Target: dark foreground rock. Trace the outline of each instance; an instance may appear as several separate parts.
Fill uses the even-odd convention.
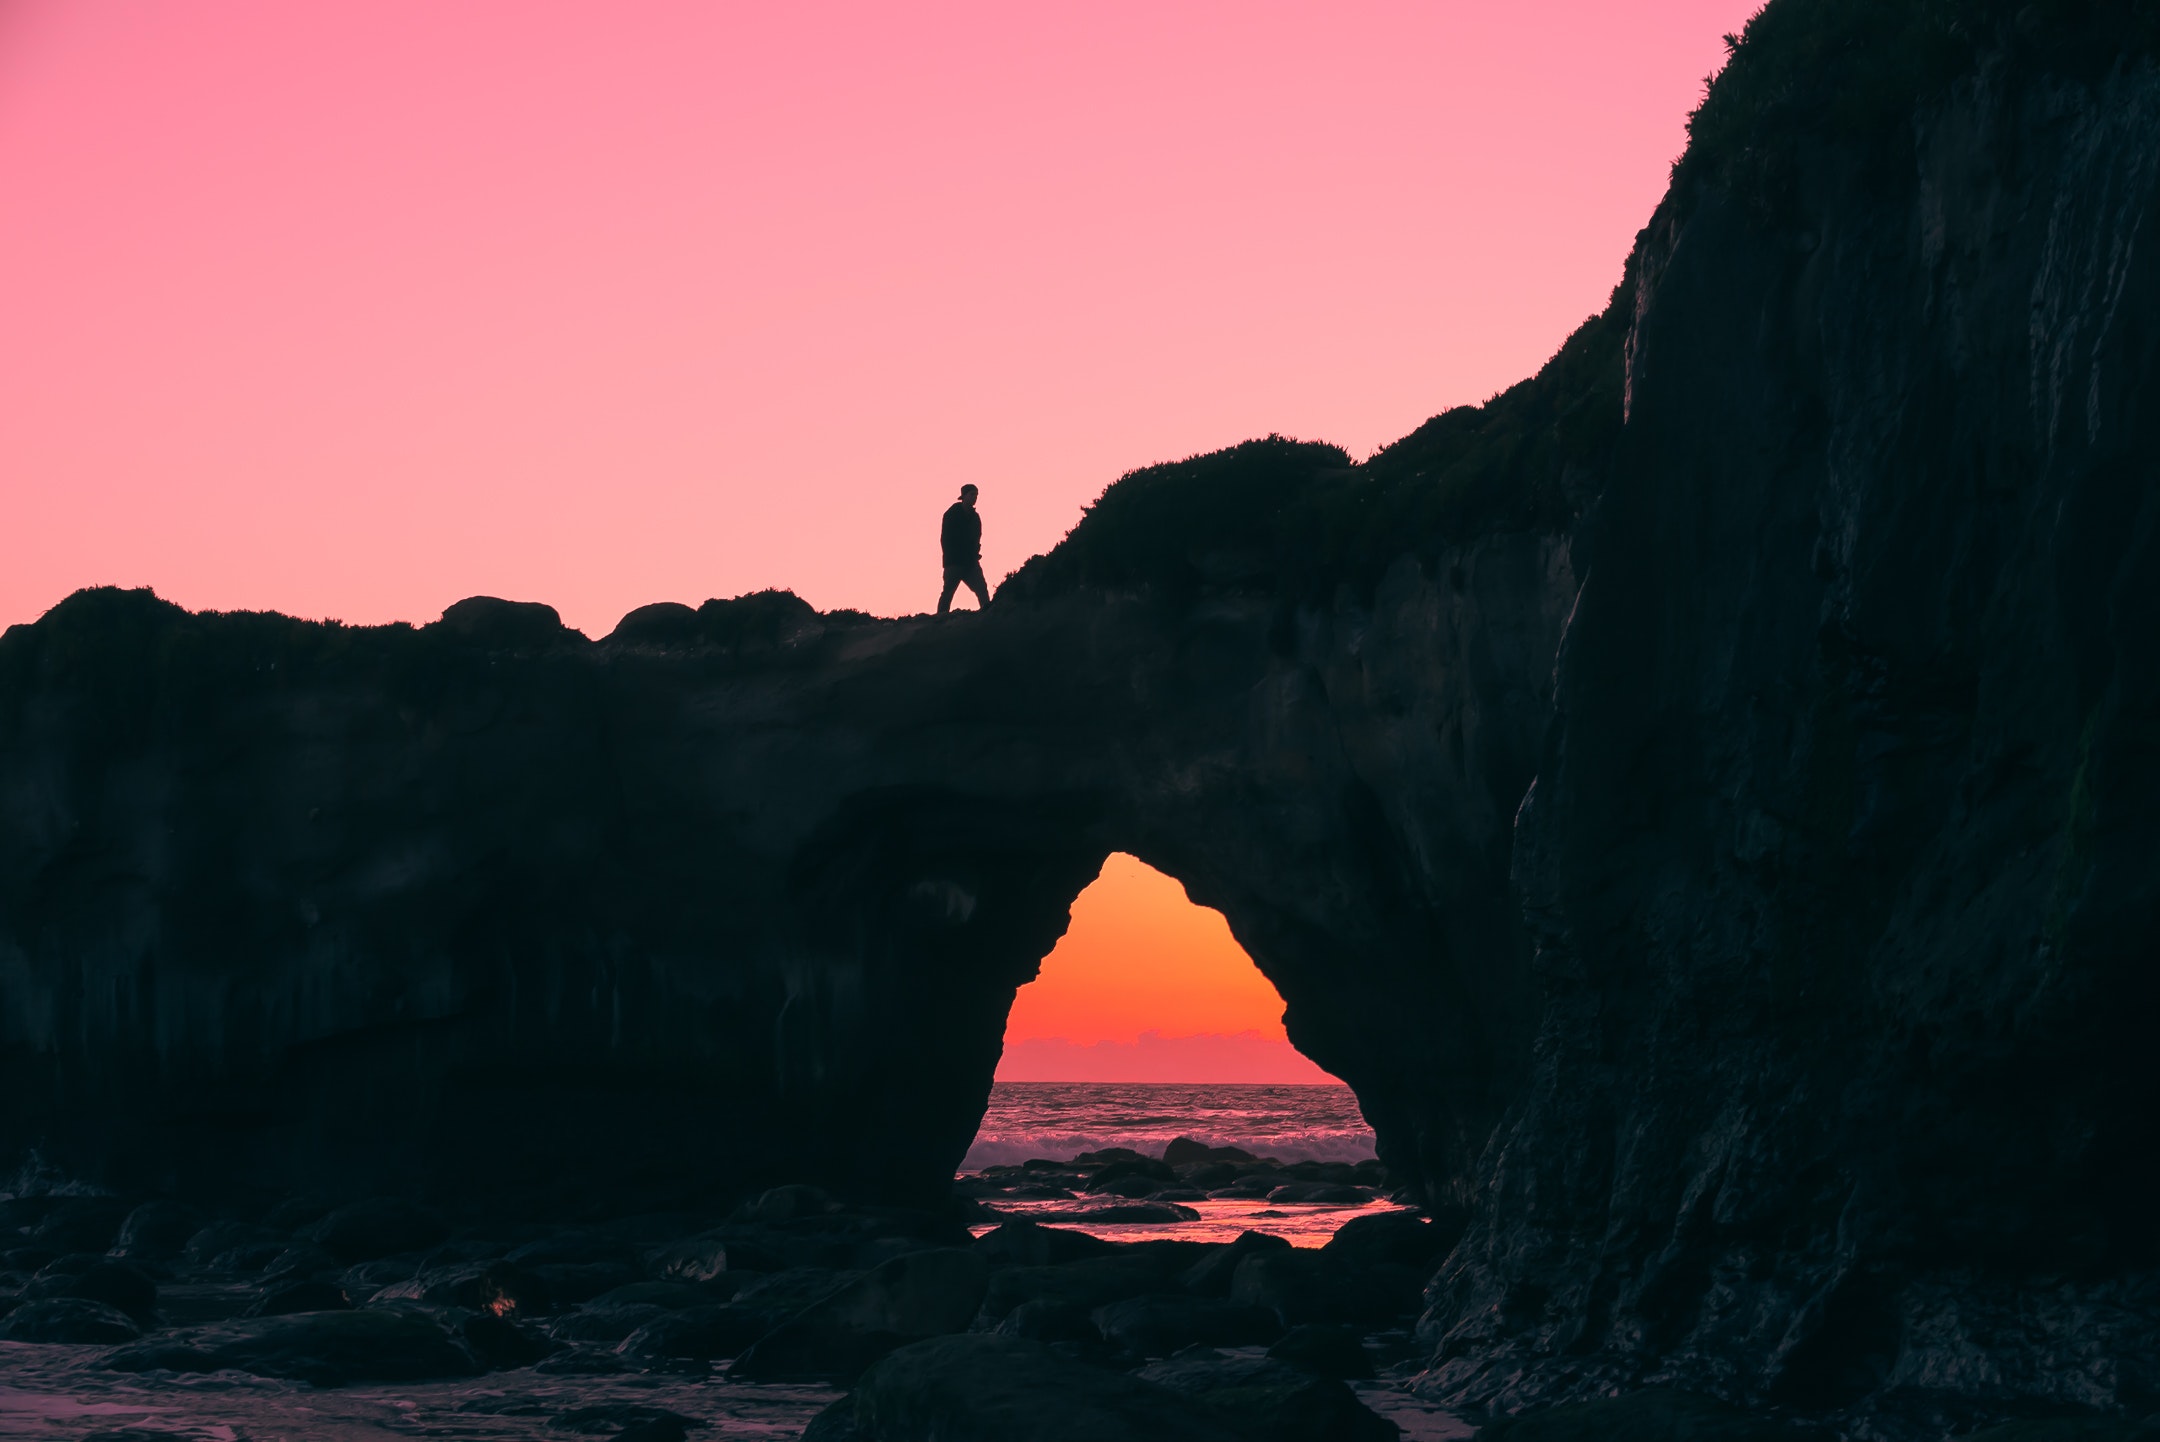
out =
[[[1229,1300],[1171,1295],[1147,1295],[1109,1304],[1094,1310],[1091,1320],[1104,1340],[1143,1358],[1165,1357],[1188,1346],[1239,1346],[1271,1343],[1282,1333],[1282,1324],[1271,1310]]]
[[[849,1380],[884,1354],[915,1340],[964,1331],[982,1304],[989,1281],[989,1263],[971,1249],[946,1248],[920,1251],[894,1258],[780,1324],[739,1357],[732,1374],[748,1379],[774,1381]]]
[[[28,1343],[110,1345],[133,1341],[141,1335],[141,1329],[128,1314],[102,1302],[79,1298],[51,1298],[22,1302],[0,1318],[0,1340]]]
[[[364,1382],[413,1381],[475,1374],[484,1369],[432,1315],[414,1311],[387,1308],[299,1314],[176,1331],[118,1350],[107,1364],[119,1371],[209,1372],[227,1369],[329,1387]]]
[[[1172,1390],[1129,1375],[1066,1360],[1040,1344],[995,1336],[971,1335],[930,1340],[899,1349],[868,1370],[850,1395],[823,1414],[806,1435],[806,1442],[1231,1442],[1240,1435],[1202,1404]]]
[[[1776,1418],[1746,1413],[1697,1394],[1665,1389],[1651,1389],[1617,1398],[1563,1406],[1524,1414],[1491,1424],[1479,1431],[1477,1442],[1832,1442],[1832,1433]]]
[[[1274,1359],[1195,1355],[1157,1363],[1141,1369],[1137,1376],[1204,1403],[1241,1437],[1251,1442],[1395,1442],[1400,1429],[1365,1407],[1341,1380],[1320,1377]]]

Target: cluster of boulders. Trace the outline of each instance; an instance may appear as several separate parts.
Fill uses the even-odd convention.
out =
[[[1386,1195],[1388,1179],[1383,1165],[1374,1158],[1355,1163],[1302,1161],[1286,1163],[1231,1147],[1213,1147],[1181,1137],[1171,1142],[1160,1159],[1123,1147],[1080,1154],[1070,1161],[1035,1159],[1018,1164],[989,1166],[959,1178],[955,1193],[982,1203],[1074,1201],[1070,1214],[1042,1208],[1029,1213],[1038,1220],[1158,1222],[1198,1218],[1187,1204],[1212,1198],[1287,1204],[1361,1205]]]
[[[775,1188],[723,1215],[645,1215],[577,1225],[461,1226],[410,1200],[376,1199],[336,1206],[294,1199],[251,1217],[209,1217],[169,1200],[131,1207],[111,1197],[47,1195],[0,1200],[0,1340],[101,1346],[103,1366],[136,1373],[236,1371],[318,1385],[456,1377],[524,1366],[555,1374],[663,1371],[851,1387],[811,1435],[879,1442],[922,1437],[1093,1435],[1024,1424],[1011,1407],[1051,1418],[1153,1416],[1133,1437],[1386,1439],[1395,1429],[1359,1403],[1346,1381],[1373,1375],[1376,1333],[1402,1339],[1433,1263],[1454,1238],[1418,1215],[1391,1211],[1352,1219],[1325,1248],[1303,1249],[1254,1231],[1231,1242],[1120,1242],[1013,1217],[974,1237],[967,1202],[939,1212],[843,1203],[812,1187]],[[1098,1177],[1131,1159],[1114,1157],[1079,1169]]]

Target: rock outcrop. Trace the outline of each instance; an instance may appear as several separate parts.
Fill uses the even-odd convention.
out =
[[[0,1145],[134,1192],[408,1192],[462,1207],[505,1196],[540,1211],[730,1199],[787,1181],[900,1204],[941,1198],[982,1111],[1007,1011],[1107,852],[1132,851],[1217,908],[1283,995],[1292,1040],[1355,1087],[1393,1174],[1461,1234],[1426,1295],[1431,1393],[1503,1408],[1657,1384],[1818,1412],[1871,1408],[1939,1433],[2024,1407],[2139,1413],[2160,1402],[2160,1053],[2143,1039],[2159,1000],[2160,251],[2160,81],[2136,7],[1779,3],[1749,32],[1608,315],[1587,325],[1542,375],[1477,412],[1450,412],[1369,462],[1275,440],[1129,479],[981,616],[891,621],[817,614],[784,594],[642,610],[596,644],[537,607],[474,599],[419,631],[188,614],[142,593],[84,592],[0,643]],[[1318,1266],[1253,1258],[1253,1279]]]

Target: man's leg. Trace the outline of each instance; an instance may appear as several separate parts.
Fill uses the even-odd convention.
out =
[[[941,616],[948,613],[951,601],[962,579],[960,575],[948,569],[944,575],[944,582],[937,607],[937,614]]]
[[[990,603],[990,596],[982,569],[979,563],[961,580],[977,596],[980,609],[986,609]]]

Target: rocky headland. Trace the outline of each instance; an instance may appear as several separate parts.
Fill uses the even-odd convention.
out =
[[[187,613],[143,593],[84,591],[0,643],[0,1146],[78,1182],[256,1225],[296,1198],[400,1197],[459,1228],[598,1227],[657,1212],[714,1217],[810,1185],[944,1253],[1008,1267],[952,1233],[951,1176],[982,1113],[1007,1011],[1108,852],[1133,852],[1218,909],[1284,997],[1292,1041],[1356,1089],[1392,1183],[1450,1240],[1423,1268],[1417,1385],[1517,1439],[1803,1427],[1894,1438],[1962,1435],[2013,1417],[2030,1437],[2125,1435],[2160,1405],[2160,957],[2160,253],[2146,230],[2160,186],[2160,24],[2142,4],[1776,0],[1737,46],[1614,299],[1536,378],[1356,463],[1335,448],[1273,439],[1128,476],[982,614],[883,621],[815,611],[784,593],[643,609],[594,642],[541,606],[477,598],[416,629]],[[827,1436],[1002,1435],[952,1401],[986,1377],[1087,1368],[1090,1416],[1125,1417],[1171,1382],[996,1327],[980,1303],[871,1366]],[[1182,1297],[1186,1265],[1134,1294]]]

